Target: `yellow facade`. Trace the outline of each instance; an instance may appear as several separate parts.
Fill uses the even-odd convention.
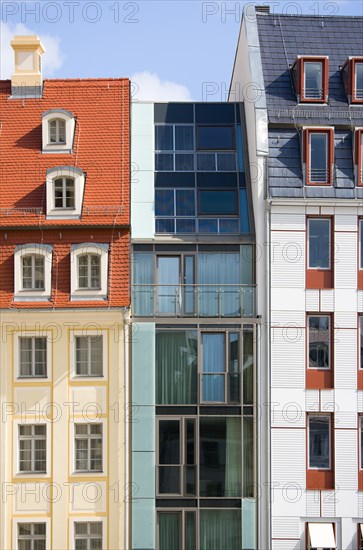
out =
[[[33,310],[1,311],[2,342],[1,351],[1,484],[2,492],[1,509],[0,549],[17,549],[17,523],[42,521],[46,523],[47,549],[62,550],[74,548],[74,521],[102,521],[103,547],[109,549],[124,548],[125,440],[125,423],[127,416],[124,375],[125,345],[123,312],[119,310],[88,310],[37,311]],[[103,423],[102,472],[74,473],[74,425],[89,422]],[[38,423],[46,426],[46,473],[38,475],[19,473],[19,425]],[[103,347],[103,376],[98,378],[75,377],[75,339],[77,335],[87,336],[102,335]],[[47,378],[19,378],[19,337],[38,336],[47,337]]]

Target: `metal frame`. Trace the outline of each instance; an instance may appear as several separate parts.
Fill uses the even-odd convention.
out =
[[[333,451],[332,446],[332,414],[313,412],[315,413],[307,413],[307,429],[308,433],[307,442],[307,453],[308,461],[307,468],[308,470],[323,471],[330,471],[332,468],[332,455]],[[314,467],[310,466],[310,419],[314,419],[319,418],[329,418],[329,467]]]
[[[332,345],[331,347],[332,341],[332,313],[325,314],[321,313],[313,314],[315,313],[307,313],[307,349],[308,353],[307,362],[307,368],[314,371],[318,370],[331,371],[332,369]],[[310,325],[309,320],[313,317],[325,317],[329,319],[329,332],[328,351],[329,367],[310,367]]]

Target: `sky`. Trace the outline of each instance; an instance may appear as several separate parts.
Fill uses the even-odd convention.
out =
[[[243,9],[247,1],[163,0],[97,0],[40,0],[36,1],[0,0],[1,17],[0,24],[0,79],[10,78],[13,67],[13,52],[9,43],[14,34],[35,34],[40,37],[46,49],[43,59],[43,77],[48,78],[107,78],[128,77],[133,81],[132,90],[133,97],[138,100],[165,101],[226,101]],[[329,15],[363,15],[363,0],[276,0],[269,3],[274,13]],[[268,4],[263,0],[257,4]]]

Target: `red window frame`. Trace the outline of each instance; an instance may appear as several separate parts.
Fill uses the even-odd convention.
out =
[[[348,58],[342,68],[343,79],[345,90],[349,100],[353,104],[363,104],[363,98],[356,98],[356,65],[363,62],[363,56],[353,56]]]
[[[308,312],[306,315],[306,374],[305,385],[306,389],[330,389],[334,388],[334,317],[332,313],[318,312]],[[320,368],[310,367],[309,346],[309,317],[319,317],[317,316],[330,317],[329,342],[329,368],[322,369]]]
[[[298,97],[299,103],[325,103],[328,101],[329,79],[329,56],[299,56],[292,67],[293,75],[294,75],[295,91]],[[305,96],[304,81],[305,83],[305,72],[304,67],[306,62],[322,62],[322,98],[310,98]]]
[[[359,491],[363,491],[363,470],[362,466],[361,445],[361,440],[363,436],[363,414],[358,414],[358,489]]]
[[[334,128],[331,127],[303,128],[304,135],[303,140],[303,162],[305,166],[305,184],[308,186],[332,186],[333,180],[334,151]],[[327,177],[325,182],[321,182],[313,181],[310,177],[310,136],[313,134],[327,134]]]
[[[334,473],[335,468],[334,437],[334,414],[327,412],[312,412],[306,414],[306,490],[327,490],[334,489],[335,484]],[[311,469],[309,466],[309,417],[317,417],[320,416],[330,417],[330,469]]]
[[[327,215],[328,216],[309,215],[306,219],[306,243],[305,247],[306,251],[306,274],[305,283],[306,289],[334,289],[334,217]],[[309,268],[309,219],[330,219],[330,265],[329,269],[317,268]]]
[[[355,140],[354,147],[355,151],[354,156],[354,162],[356,170],[356,185],[362,188],[363,184],[363,128],[357,128],[355,132]]]

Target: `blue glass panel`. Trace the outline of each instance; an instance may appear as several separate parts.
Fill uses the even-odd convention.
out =
[[[174,225],[175,225],[174,219],[156,219],[156,233],[174,233],[175,231]]]
[[[225,367],[225,333],[219,333],[215,334],[205,333],[202,336],[202,367],[204,376],[202,381],[203,389],[203,401],[223,402],[225,398],[224,393],[224,387],[225,381],[224,377]]]
[[[193,171],[194,169],[194,154],[175,154],[175,170],[178,171]]]
[[[176,219],[176,232],[179,233],[195,233],[195,220],[193,219]]]
[[[244,234],[249,234],[250,232],[249,214],[248,210],[247,191],[245,188],[241,188],[240,191],[240,207],[241,229],[241,233]]]
[[[154,259],[153,254],[147,253],[134,253],[133,259],[134,283],[134,289],[132,306],[135,315],[146,316],[152,315],[154,307],[153,304],[153,287],[152,285],[153,281]]]
[[[194,151],[194,126],[175,126],[175,150],[180,151]]]
[[[217,170],[220,171],[236,171],[236,157],[234,153],[219,153],[217,156]]]
[[[198,220],[199,232],[202,233],[218,233],[218,220],[216,219],[200,219]]]
[[[215,171],[216,169],[216,165],[215,154],[213,153],[201,153],[197,154],[197,170],[200,171],[204,171],[206,172],[211,171]]]
[[[169,125],[163,126],[155,126],[155,150],[160,151],[173,151],[173,126]]]
[[[198,149],[213,150],[234,149],[234,126],[198,126]]]
[[[161,189],[155,191],[155,216],[175,216],[174,207],[174,190],[165,190]]]
[[[176,216],[195,216],[195,194],[194,190],[176,190]]]
[[[158,171],[172,171],[174,170],[173,161],[173,154],[156,154],[155,157],[155,170]]]
[[[235,233],[239,233],[239,220],[237,219],[232,219],[229,218],[225,219],[221,219],[220,222],[220,233],[228,234]]]
[[[235,191],[213,191],[201,190],[199,193],[199,202],[198,211],[199,215],[234,215],[238,213],[238,209],[237,196]]]
[[[242,130],[240,125],[237,125],[237,144],[238,164],[238,169],[240,172],[244,172],[244,166],[243,151],[243,147]]]
[[[309,268],[329,269],[330,265],[330,220],[326,219],[310,219],[308,224],[309,234]]]

